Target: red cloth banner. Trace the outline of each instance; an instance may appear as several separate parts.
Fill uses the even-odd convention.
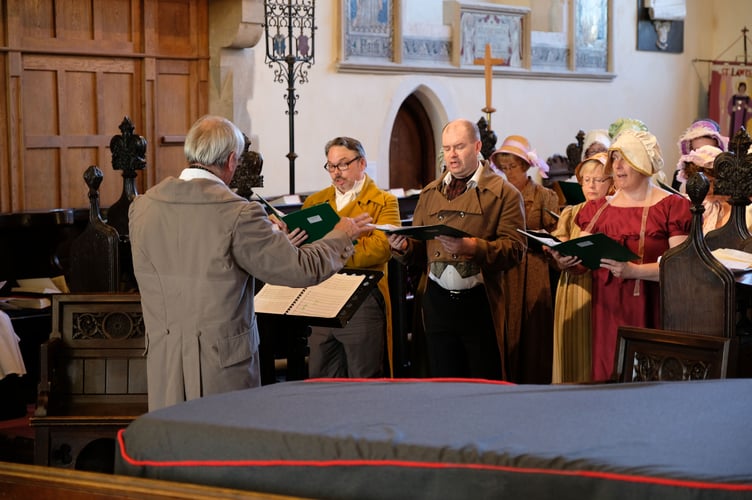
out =
[[[732,137],[742,123],[749,132],[752,127],[752,100],[749,96],[752,89],[752,65],[733,62],[716,61],[711,64],[711,78],[709,88],[709,117],[720,124],[722,136]],[[738,89],[741,82],[746,84],[746,100],[742,99],[741,106],[739,100]]]

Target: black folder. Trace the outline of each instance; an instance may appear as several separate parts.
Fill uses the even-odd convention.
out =
[[[420,240],[428,240],[433,239],[437,236],[442,235],[459,238],[472,236],[463,231],[447,225],[439,224],[437,225],[407,226],[402,227],[392,226],[380,226],[374,225],[373,227],[389,234],[397,234]]]
[[[566,205],[576,205],[585,201],[586,201],[581,185],[577,182],[561,181],[557,181],[554,185],[554,190],[561,192],[566,201]]]

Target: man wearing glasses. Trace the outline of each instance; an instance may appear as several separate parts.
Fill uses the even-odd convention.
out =
[[[341,377],[364,378],[384,376],[384,348],[386,340],[391,364],[391,311],[387,275],[387,264],[391,256],[390,248],[386,235],[382,231],[374,230],[359,237],[354,247],[354,252],[344,267],[375,270],[385,273],[372,294],[361,306],[345,328],[313,327],[309,342],[309,377]],[[395,196],[380,189],[365,172],[367,161],[363,146],[358,140],[348,137],[336,137],[325,145],[326,162],[324,167],[331,179],[331,186],[306,198],[303,209],[321,203],[329,203],[341,217],[349,217],[367,212],[377,225],[390,224],[400,226],[399,206]]]

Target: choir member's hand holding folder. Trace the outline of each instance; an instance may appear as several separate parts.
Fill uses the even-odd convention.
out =
[[[458,229],[442,224],[434,225],[412,226],[395,226],[390,224],[382,225],[371,224],[374,229],[383,231],[387,234],[395,234],[419,240],[428,240],[433,239],[437,236],[443,235],[457,238],[468,237],[472,236],[467,233]]]
[[[522,230],[516,229],[528,237],[528,241],[532,240],[549,247],[563,255],[572,256],[580,258],[582,265],[591,269],[599,269],[601,259],[609,259],[624,262],[640,258],[630,250],[604,234],[597,233],[572,239],[562,242],[548,233],[541,231]]]

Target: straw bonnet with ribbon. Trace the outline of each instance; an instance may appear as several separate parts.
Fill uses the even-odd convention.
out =
[[[663,167],[664,163],[659,145],[655,136],[649,132],[640,130],[626,129],[619,133],[615,140],[609,149],[609,155],[606,167],[607,172],[612,172],[613,157],[612,152],[618,151],[627,162],[631,168],[647,176],[651,176],[660,171]]]
[[[535,150],[531,149],[529,142],[525,137],[517,135],[512,135],[505,138],[500,148],[493,153],[490,158],[493,163],[498,166],[497,160],[497,156],[504,153],[510,154],[520,158],[526,162],[529,166],[538,167],[540,173],[543,178],[548,178],[549,165],[544,161],[539,159]]]
[[[585,159],[579,163],[576,167],[574,172],[578,182],[581,182],[582,177],[581,172],[585,165],[592,162],[597,163],[605,167],[609,155],[605,152],[599,152]]]

